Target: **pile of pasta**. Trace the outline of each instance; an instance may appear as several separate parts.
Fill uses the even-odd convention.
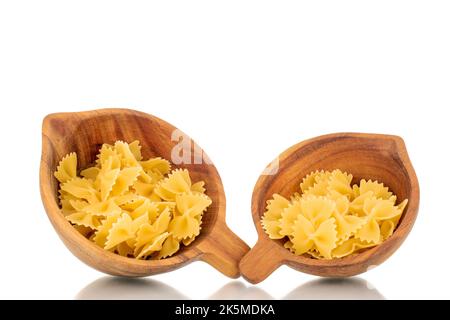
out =
[[[315,259],[339,259],[359,252],[364,249],[370,248],[379,245],[390,237],[396,229],[409,200],[406,200],[396,206],[397,198],[382,182],[361,180],[359,184],[351,185],[354,176],[335,169],[333,172],[325,171],[316,171],[305,177],[300,185],[301,193],[296,193],[289,200],[277,194],[268,203],[267,210],[262,219],[262,226],[272,240],[286,239],[284,246],[297,256],[306,254]]]
[[[103,144],[99,152],[95,165],[83,170],[77,176],[77,153],[70,153],[61,160],[54,175],[60,183],[59,197],[63,215],[79,232],[102,248],[126,257],[141,259],[163,259],[174,255],[180,248],[181,244],[188,247],[200,233],[203,214],[212,203],[211,199],[206,195],[203,181],[192,183],[188,170],[179,169],[171,171],[171,164],[166,159],[156,158],[143,161],[139,140],[129,144],[118,140],[114,145]]]

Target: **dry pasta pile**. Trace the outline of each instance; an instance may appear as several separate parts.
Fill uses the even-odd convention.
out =
[[[212,203],[211,199],[205,194],[204,181],[192,183],[188,170],[177,169],[171,172],[171,164],[160,157],[143,161],[139,141],[135,141],[129,144],[118,140],[114,145],[103,144],[97,157],[96,164],[80,172],[81,177],[77,177],[77,153],[71,153],[64,157],[57,168],[55,176],[60,183],[60,200],[63,214],[78,231],[101,247],[122,256],[140,259],[163,259],[174,255],[180,248],[180,243],[188,247],[200,233],[203,214]]]
[[[297,255],[307,254],[316,259],[338,259],[381,244],[393,234],[398,225],[408,200],[396,206],[397,198],[381,182],[361,180],[359,185],[351,185],[353,176],[338,170],[332,172],[316,171],[304,178],[300,186],[301,194],[295,193],[290,200],[276,194],[268,203],[267,210],[262,219],[262,226],[271,239],[286,239],[285,247]]]

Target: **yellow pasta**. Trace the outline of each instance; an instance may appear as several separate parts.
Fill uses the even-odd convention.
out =
[[[186,214],[179,216],[175,216],[171,222],[168,229],[175,239],[180,240],[187,239],[198,236],[200,232],[200,222],[196,218]]]
[[[364,204],[365,223],[360,230],[358,230],[355,236],[360,239],[369,243],[379,244],[382,239],[381,237],[380,222],[392,219],[402,214],[395,205],[394,203],[389,200],[384,200],[380,198],[372,197],[366,200]]]
[[[341,244],[335,249],[333,250],[332,255],[335,258],[342,258],[350,255],[353,254],[359,250],[368,248],[376,246],[376,244],[373,244],[367,243],[357,238],[353,238],[346,241]]]
[[[122,209],[115,203],[113,199],[110,199],[105,201],[99,202],[92,204],[86,204],[78,202],[73,201],[71,202],[74,207],[78,205],[77,211],[85,212],[93,216],[98,216],[103,217],[121,215]]]
[[[142,156],[141,152],[142,146],[141,148],[140,144],[138,140],[136,140],[129,144],[129,148],[134,157],[137,161],[141,161],[143,159]]]
[[[296,255],[301,255],[310,251],[315,247],[319,252],[319,253],[327,259],[331,259],[331,252],[336,247],[337,237],[336,227],[334,218],[328,219],[320,223],[316,224],[301,214],[300,214],[294,224],[292,232],[292,247]]]
[[[177,252],[180,248],[180,242],[176,240],[173,236],[174,235],[169,235],[165,242],[163,244],[161,249],[158,254],[157,253],[156,259],[164,259],[171,256]]]
[[[186,170],[177,169],[172,172],[167,178],[159,182],[157,187],[155,188],[155,192],[158,196],[167,201],[174,201],[177,194],[181,194],[192,191],[191,186],[192,188],[191,180],[189,176],[189,172]]]
[[[79,200],[83,199],[88,201],[90,203],[97,203],[99,200],[99,192],[94,187],[94,182],[88,179],[75,177],[65,183],[61,184],[60,189],[61,200]]]
[[[106,245],[107,239],[110,233],[110,231],[112,227],[117,221],[120,217],[120,215],[115,215],[117,216],[110,216],[103,220],[102,219],[102,223],[98,228],[93,238],[93,241],[98,245],[104,248]]]
[[[100,224],[100,222],[98,218],[85,212],[78,212],[65,216],[67,220],[76,225],[86,227],[93,229],[97,229],[97,228]]]
[[[77,157],[76,153],[70,153],[62,159],[57,168],[57,171],[55,172],[55,176],[61,184],[69,181],[77,176]]]
[[[161,158],[143,160],[139,140],[129,143],[118,141],[113,145],[105,144],[101,147],[94,166],[82,170],[78,173],[76,153],[70,153],[61,160],[54,175],[60,184],[59,196],[62,214],[81,234],[103,248],[122,256],[139,259],[163,259],[173,256],[183,246],[188,246],[193,243],[201,231],[202,217],[212,203],[206,192],[204,181],[192,182],[188,170],[178,169],[172,171],[170,162]]]
[[[297,218],[301,213],[301,205],[299,201],[293,201],[288,207],[281,211],[281,217],[278,221],[280,230],[279,233],[283,238],[292,235],[293,229],[294,224]],[[266,219],[265,216],[263,219],[263,226]],[[270,237],[276,239],[274,236],[269,234]]]
[[[290,203],[288,200],[277,194],[273,195],[273,200],[268,201],[267,211],[263,220],[262,221],[263,227],[269,235],[271,239],[281,239],[286,236],[281,233],[282,227],[279,221],[282,217],[282,212],[288,207]]]
[[[397,197],[384,184],[370,180],[361,180],[359,184],[352,185],[353,176],[340,170],[322,171],[313,172],[304,178],[300,184],[300,193],[295,193],[289,200],[276,193],[268,203],[266,211],[261,220],[263,228],[270,238],[276,240],[285,240],[284,247],[297,255],[306,255],[315,259],[339,259],[379,245],[393,235],[400,221],[408,202],[408,199],[397,205]]]

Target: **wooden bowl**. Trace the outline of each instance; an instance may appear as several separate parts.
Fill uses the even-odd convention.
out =
[[[107,251],[82,236],[62,215],[58,202],[58,183],[53,174],[61,158],[69,152],[77,152],[79,167],[83,168],[93,163],[100,147],[104,143],[113,143],[117,140],[132,141],[137,140],[141,141],[143,158],[160,156],[170,160],[172,149],[178,142],[172,140],[172,134],[177,128],[158,118],[144,113],[126,109],[103,109],[88,112],[51,114],[44,118],[42,132],[42,154],[40,172],[40,187],[42,200],[49,219],[62,240],[72,253],[89,266],[108,274],[129,277],[141,277],[158,274],[174,270],[196,260],[205,261],[229,277],[236,278],[240,276],[238,265],[239,261],[248,252],[249,247],[228,228],[225,223],[226,200],[221,179],[214,165],[198,160],[205,158],[201,149],[192,142],[191,147],[192,156],[201,164],[184,164],[180,167],[189,169],[193,181],[202,180],[206,182],[207,193],[213,201],[212,205],[204,215],[201,235],[189,246],[184,248],[173,257],[158,261],[144,261],[123,257]]]
[[[275,175],[262,175],[255,186],[252,202],[252,212],[259,238],[257,245],[240,261],[240,269],[243,276],[252,283],[258,283],[264,280],[281,265],[285,264],[304,273],[325,277],[349,277],[363,273],[387,260],[402,244],[410,232],[416,219],[418,212],[420,194],[418,181],[403,140],[398,136],[352,133],[341,133],[327,135],[308,140],[292,147],[279,156],[279,170]],[[295,192],[299,190],[299,185],[303,177],[315,170],[328,170],[341,169],[354,175],[354,183],[364,179],[378,180],[386,185],[397,195],[400,202],[409,198],[409,203],[404,213],[401,221],[393,236],[379,246],[351,256],[340,259],[328,260],[318,260],[303,256],[297,256],[283,247],[284,240],[276,241],[270,239],[261,226],[261,218],[265,212],[267,201],[271,199],[274,193],[278,193],[288,198]]]

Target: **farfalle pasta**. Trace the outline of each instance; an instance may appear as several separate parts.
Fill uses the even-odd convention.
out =
[[[113,145],[103,144],[94,165],[78,172],[76,153],[70,153],[61,160],[54,175],[60,183],[59,196],[62,213],[71,224],[83,235],[102,248],[126,257],[141,259],[163,259],[173,256],[181,247],[190,245],[200,234],[203,214],[212,203],[211,199],[207,196],[203,181],[192,183],[189,171],[185,169],[177,169],[172,171],[170,162],[161,158],[143,160],[139,140],[129,143],[118,141]]]
[[[274,240],[285,240],[284,247],[297,255],[307,255],[315,259],[339,259],[379,245],[393,235],[399,223],[408,200],[397,205],[397,197],[386,187],[380,182],[361,180],[359,184],[352,185],[353,176],[340,170],[331,171],[317,171],[306,176],[300,184],[300,193],[296,193],[289,200],[276,193],[268,202],[267,209],[261,221],[263,228],[270,238]]]

